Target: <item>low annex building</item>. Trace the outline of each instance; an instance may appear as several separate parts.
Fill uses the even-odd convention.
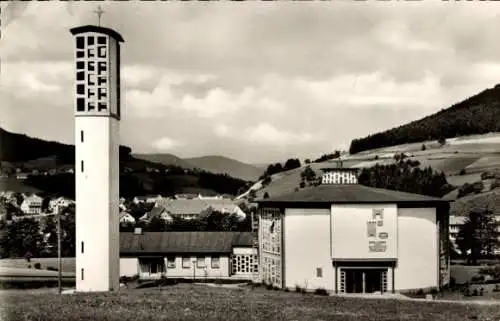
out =
[[[254,241],[254,235],[250,232],[143,232],[137,230],[133,232],[120,232],[120,276],[131,276],[138,275],[142,279],[175,278],[230,278],[250,280],[258,270],[257,251],[252,245]]]
[[[337,168],[325,170],[321,185],[309,187],[285,195],[259,200],[259,244],[260,278],[262,282],[282,288],[294,288],[298,286],[311,290],[321,288],[338,293],[358,293],[391,292],[438,287],[448,283],[449,274],[448,232],[449,204],[441,199],[420,195],[358,185],[356,169]]]

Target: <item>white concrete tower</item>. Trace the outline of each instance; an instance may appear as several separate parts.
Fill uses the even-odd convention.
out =
[[[75,99],[75,172],[76,214],[76,291],[82,292],[118,290],[119,286],[119,140],[120,102],[120,43],[124,40],[118,33],[109,28],[87,25],[69,30],[75,37],[76,92]]]

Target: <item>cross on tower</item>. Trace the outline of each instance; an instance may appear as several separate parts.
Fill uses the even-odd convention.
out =
[[[99,5],[97,10],[95,11],[93,11],[97,14],[98,18],[98,25],[100,26],[101,17],[104,12],[102,9],[100,5]]]

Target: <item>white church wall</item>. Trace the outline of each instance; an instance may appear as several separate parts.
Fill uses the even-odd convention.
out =
[[[404,290],[425,288],[438,286],[439,267],[438,264],[438,231],[436,223],[436,208],[398,208],[398,251],[399,255],[396,269],[395,270],[395,291]]]
[[[398,236],[397,225],[397,208],[395,204],[334,204],[331,208],[332,217],[331,224],[332,233],[331,248],[332,249],[331,256],[336,259],[392,259],[397,258],[398,254],[397,241]]]
[[[334,290],[334,271],[330,255],[330,209],[286,209],[284,222],[285,258],[285,286],[289,288],[293,288],[297,285],[303,287],[307,286],[307,290],[313,290],[317,288],[322,288],[330,290]]]

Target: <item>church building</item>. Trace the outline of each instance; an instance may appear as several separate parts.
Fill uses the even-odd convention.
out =
[[[260,278],[262,282],[282,288],[294,289],[300,287],[310,291],[321,288],[336,293],[370,293],[397,292],[409,290],[438,288],[448,283],[449,275],[448,236],[449,203],[440,199],[421,195],[368,187],[358,184],[356,169],[341,168],[325,169],[321,185],[308,187],[285,195],[259,200],[259,242]]]

